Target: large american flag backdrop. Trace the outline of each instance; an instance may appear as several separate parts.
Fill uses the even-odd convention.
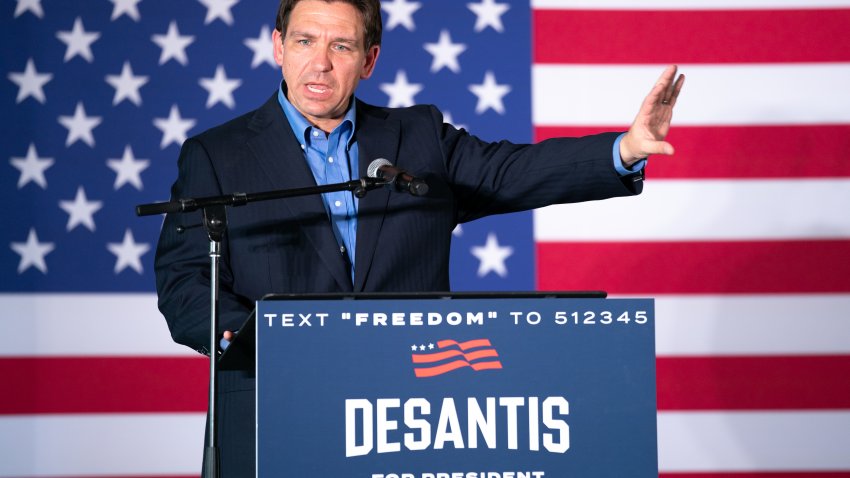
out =
[[[675,157],[650,159],[645,193],[641,197],[556,207],[465,224],[456,230],[451,269],[455,290],[604,289],[617,296],[657,297],[657,339],[659,460],[662,476],[850,477],[850,161],[850,0],[642,0],[384,1],[385,43],[375,76],[361,85],[361,98],[380,105],[438,104],[451,122],[485,138],[524,142],[626,128],[664,65],[676,62],[688,78],[674,116]],[[270,52],[275,0],[3,0],[0,9],[2,37],[0,208],[0,327],[6,340],[0,350],[0,477],[189,476],[199,473],[206,393],[206,360],[172,343],[154,302],[152,261],[161,218],[134,218],[133,205],[168,199],[180,144],[187,137],[259,105],[274,92],[280,75]]]

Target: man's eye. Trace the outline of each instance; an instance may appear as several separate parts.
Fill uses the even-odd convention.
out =
[[[310,41],[306,39],[299,39],[298,41],[297,39],[297,44],[301,45],[306,46],[310,44]]]
[[[348,46],[340,44],[338,44],[334,46],[334,49],[337,51],[342,51],[340,52],[348,51],[350,50]]]

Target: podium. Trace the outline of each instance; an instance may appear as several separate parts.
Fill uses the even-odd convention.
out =
[[[368,478],[408,478],[657,477],[654,329],[654,302],[650,299],[604,299],[604,293],[595,296],[546,294],[440,294],[348,296],[276,296],[258,302],[253,327],[244,328],[225,355],[224,363],[257,366],[257,477]]]

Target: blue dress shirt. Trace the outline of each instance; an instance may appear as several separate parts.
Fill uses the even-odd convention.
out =
[[[356,126],[356,104],[353,100],[341,123],[329,134],[310,124],[302,114],[287,100],[281,84],[278,95],[278,100],[289,123],[305,154],[305,158],[313,174],[317,185],[323,185],[346,182],[352,179],[352,172],[357,172],[359,156],[357,144],[354,140],[354,133]],[[322,194],[322,199],[331,222],[334,234],[340,247],[340,253],[347,259],[350,266],[352,281],[354,280],[358,200],[349,190]]]

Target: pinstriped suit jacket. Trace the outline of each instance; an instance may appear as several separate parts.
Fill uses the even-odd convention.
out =
[[[613,168],[612,149],[617,133],[549,140],[536,145],[518,145],[507,142],[487,143],[445,124],[437,108],[426,106],[396,109],[381,108],[358,102],[356,139],[360,157],[358,177],[365,176],[370,161],[382,157],[428,182],[431,191],[423,198],[379,189],[359,201],[355,276],[353,284],[345,257],[341,254],[320,197],[312,196],[255,203],[228,210],[229,227],[222,245],[220,309],[222,330],[237,330],[250,313],[255,300],[268,293],[449,291],[448,263],[452,230],[457,224],[488,215],[531,209],[555,203],[584,201],[641,193],[642,177],[620,177]],[[315,185],[315,181],[275,95],[258,109],[187,140],[180,153],[178,178],[172,189],[172,198],[200,197],[241,192],[255,192]],[[209,334],[209,244],[202,227],[178,234],[175,226],[201,223],[199,213],[166,216],[155,259],[159,305],[175,341],[206,352]],[[223,476],[253,476],[253,377],[251,372],[221,372],[220,425]]]

